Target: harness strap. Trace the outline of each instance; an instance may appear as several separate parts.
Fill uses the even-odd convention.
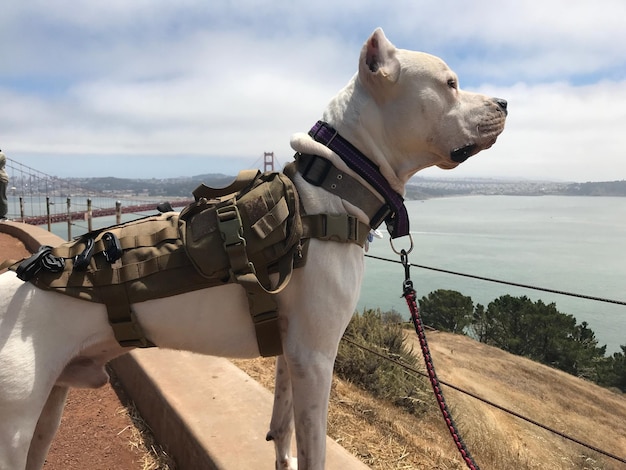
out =
[[[0,271],[5,270],[3,269],[11,268],[18,264],[22,262],[23,260],[8,259],[0,263]]]
[[[370,231],[370,227],[353,216],[348,214],[343,213],[341,214],[307,214],[302,216],[303,230],[304,228],[303,238],[315,238],[345,243],[351,242],[363,247]]]
[[[124,250],[133,248],[142,247],[155,246],[164,241],[178,239],[178,228],[167,221],[163,221],[164,228],[151,234],[122,235],[119,239],[121,246]],[[81,240],[70,245],[63,245],[53,248],[53,254],[58,257],[71,258],[82,253],[85,248],[85,242]],[[101,238],[101,234],[97,234],[94,249],[94,254],[105,251],[105,245]],[[160,223],[155,220],[151,223]]]
[[[376,229],[391,213],[390,206],[362,184],[355,178],[335,167],[328,159],[315,155],[296,153],[295,157],[297,169],[306,181],[344,199],[362,210],[370,220],[370,227]]]
[[[125,284],[114,284],[112,285],[104,285],[99,287],[99,292],[107,310],[108,320],[113,330],[114,335],[119,344],[123,347],[139,347],[144,348],[156,346],[147,339],[134,313],[131,308],[131,304]],[[50,282],[50,287],[65,287],[71,274],[71,271],[65,271],[60,278]],[[6,260],[0,264],[0,270],[7,268],[15,270],[23,260],[18,261],[12,260]]]
[[[104,286],[100,288],[103,295],[104,302],[107,308],[108,320],[113,330],[114,335],[119,344],[123,347],[138,347],[142,348],[155,347],[155,345],[147,339],[139,323],[136,318],[135,312],[130,307],[131,304],[125,284],[114,285]]]
[[[124,264],[120,266],[112,265],[104,270],[96,270],[84,274],[75,272],[70,262],[66,263],[66,269],[53,279],[48,280],[49,287],[53,288],[76,287],[92,287],[96,286],[123,283],[146,277],[166,269],[173,269],[182,267],[191,266],[191,262],[182,247],[169,253],[139,261],[135,263]]]
[[[276,205],[271,209],[267,213],[251,226],[251,227],[261,239],[265,239],[270,234],[288,218],[289,214],[289,208],[285,197],[282,197]]]
[[[282,354],[282,347],[277,305],[273,296],[278,290],[269,292],[260,283],[253,264],[249,261],[246,250],[246,241],[243,236],[243,225],[239,211],[233,200],[233,204],[217,208],[217,220],[224,244],[225,250],[229,258],[231,277],[245,289],[256,334],[257,342],[260,354],[265,357],[275,356]],[[288,278],[278,285],[281,291],[288,281]],[[293,262],[292,260],[288,276],[290,279]]]
[[[264,357],[278,356],[282,354],[282,348],[279,319],[278,314],[278,308],[274,296],[267,292],[260,283],[255,273],[248,273],[235,276],[237,281],[246,291],[250,311],[255,330],[257,342],[260,354]]]

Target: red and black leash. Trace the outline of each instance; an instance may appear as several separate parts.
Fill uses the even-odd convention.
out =
[[[403,285],[403,296],[407,302],[408,307],[411,313],[411,318],[418,336],[421,349],[425,363],[429,380],[433,389],[439,407],[441,411],[448,429],[464,461],[469,469],[474,470],[479,470],[479,466],[476,464],[461,437],[447,406],[439,381],[436,374],[432,358],[425,334],[416,298],[416,292],[413,287],[413,283],[410,278],[410,265],[407,251],[403,249],[400,253],[401,262],[405,270],[405,279]]]

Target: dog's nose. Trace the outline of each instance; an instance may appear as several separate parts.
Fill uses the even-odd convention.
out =
[[[507,107],[508,104],[506,100],[499,98],[494,98],[494,100],[504,112],[506,116],[508,114]]]

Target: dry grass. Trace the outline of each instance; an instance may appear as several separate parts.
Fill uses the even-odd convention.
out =
[[[141,451],[140,454],[142,459],[141,466],[141,470],[175,470],[175,465],[173,460],[161,447],[155,440],[150,428],[141,416],[133,403],[128,403],[127,405],[119,409],[118,413],[128,415],[134,426],[129,426],[118,434],[129,431],[131,436],[127,439],[130,447]]]
[[[626,396],[612,392],[553,369],[476,342],[466,337],[444,333],[429,333],[428,338],[439,378],[469,390],[491,401],[620,457],[626,458]],[[373,469],[461,469],[465,468],[439,415],[433,398],[429,396],[431,406],[424,416],[416,417],[374,399],[370,395],[348,383],[334,379],[329,414],[329,435]],[[496,470],[578,469],[599,470],[626,470],[626,465],[598,454],[450,389],[444,388],[449,406],[471,453],[482,468]],[[273,386],[274,359],[232,361],[271,391]]]

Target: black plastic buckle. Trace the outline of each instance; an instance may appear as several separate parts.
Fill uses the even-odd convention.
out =
[[[157,205],[157,210],[161,213],[165,213],[174,211],[174,210],[169,201],[165,201],[160,203]]]
[[[52,272],[60,272],[64,270],[65,264],[65,259],[52,255],[52,247],[46,245],[42,245],[37,252],[30,257],[20,263],[16,270],[17,277],[21,280],[26,282],[30,280],[42,269]]]
[[[103,254],[107,262],[111,264],[121,258],[123,254],[123,250],[120,242],[117,236],[110,232],[103,233],[102,239],[104,246]]]
[[[48,271],[55,273],[64,271],[65,265],[65,259],[60,257],[55,256],[49,251],[41,260],[42,268]]]
[[[86,270],[89,265],[91,259],[93,255],[95,244],[93,238],[88,238],[85,242],[85,247],[83,251],[79,254],[74,257],[73,262],[73,269],[78,271],[82,271]]]
[[[329,160],[315,155],[309,155],[309,160],[304,169],[301,173],[303,178],[309,183],[316,186],[321,186],[325,180],[333,165]]]

